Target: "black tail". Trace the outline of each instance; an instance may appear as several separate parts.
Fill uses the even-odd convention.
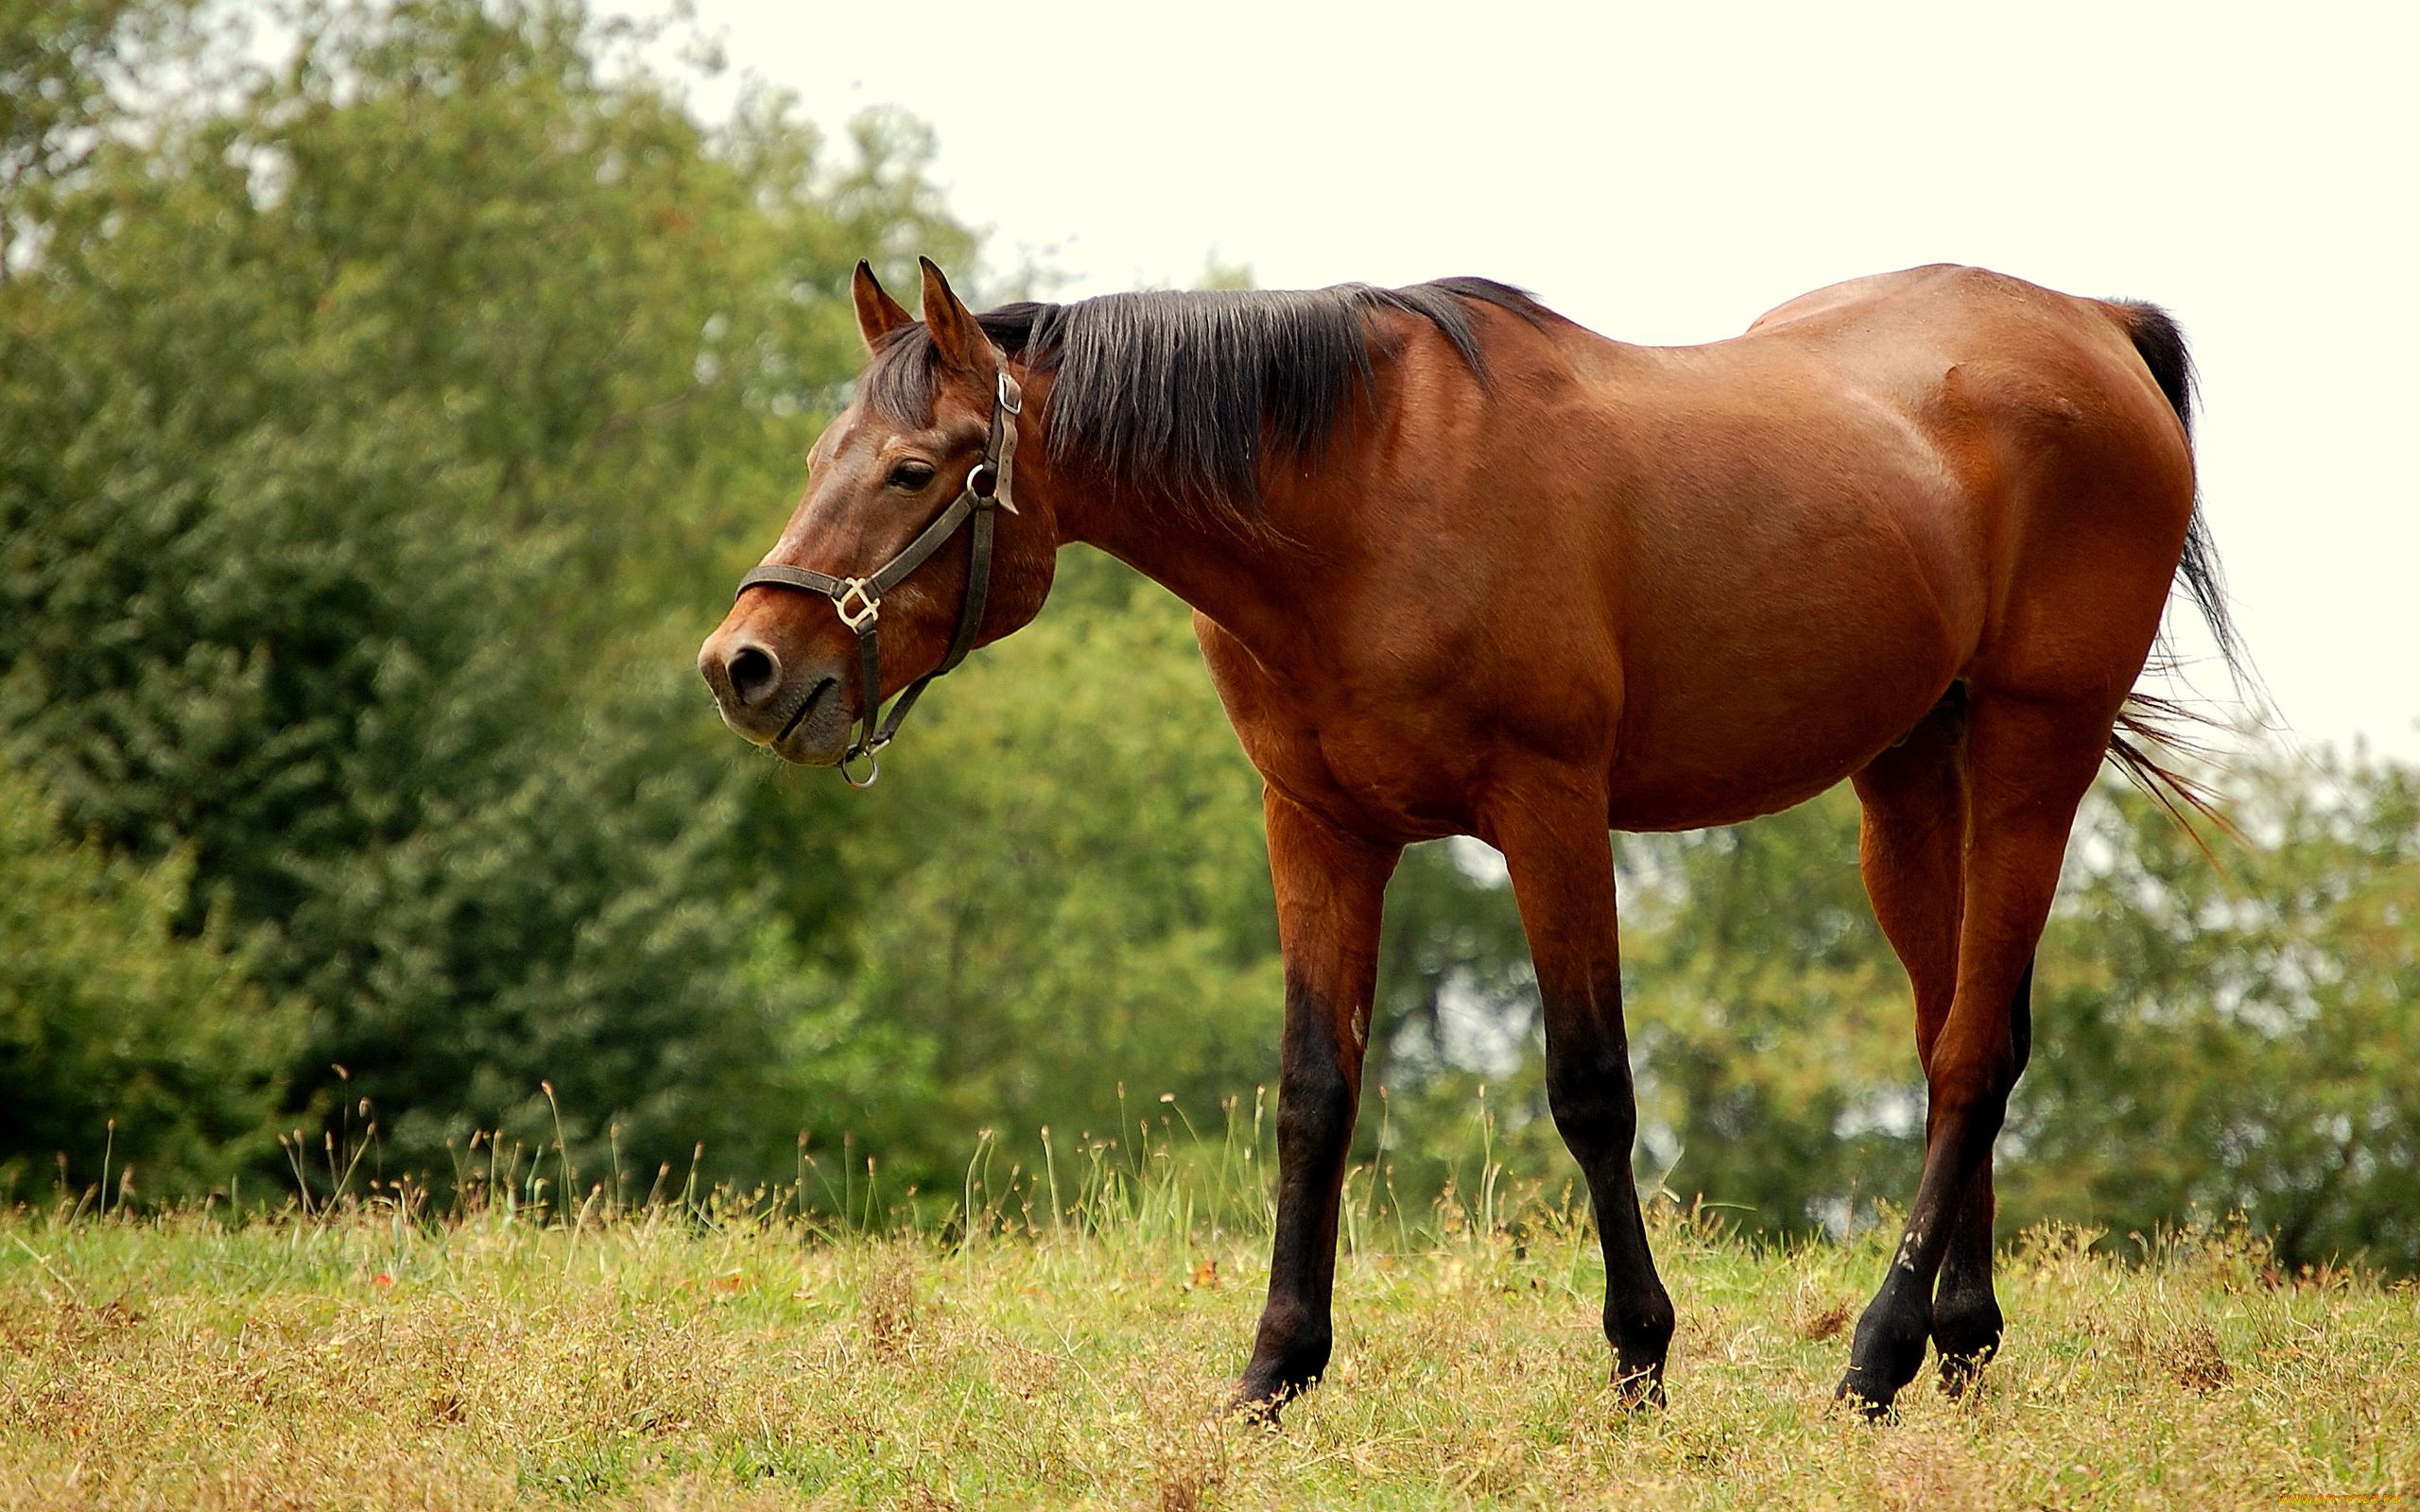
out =
[[[2152,752],[2157,746],[2193,749],[2190,740],[2180,738],[2179,727],[2195,722],[2197,716],[2170,701],[2139,693],[2131,697],[2111,737],[2111,754],[2129,777],[2183,820],[2175,798],[2225,827],[2203,783],[2159,760]],[[2223,575],[2204,515],[2196,500],[2175,575],[2207,625],[2222,660],[2239,691],[2247,684],[2247,658],[2226,601]],[[2146,301],[2117,301],[2137,354],[2177,415],[2190,441],[2196,372],[2183,331],[2167,311]]]
[[[2196,373],[2184,334],[2174,319],[2158,306],[2142,301],[2121,301],[2118,306],[2130,317],[2132,343],[2191,438]],[[2210,628],[2230,674],[2240,679],[2245,675],[2241,643],[2225,600],[2223,576],[2205,519],[2197,503],[2187,535],[2176,574]]]

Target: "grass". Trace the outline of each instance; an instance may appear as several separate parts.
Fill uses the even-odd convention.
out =
[[[21,1210],[0,1220],[0,1504],[11,1508],[1092,1506],[2219,1507],[2345,1497],[2420,1501],[2420,1293],[2353,1273],[2281,1279],[2243,1235],[2176,1238],[2131,1265],[2093,1253],[2074,1232],[2028,1235],[2003,1260],[2011,1338],[1976,1400],[1952,1406],[1920,1382],[1896,1426],[1875,1429],[1826,1412],[1854,1314],[1884,1263],[1882,1237],[1778,1250],[1668,1209],[1654,1218],[1659,1257],[1682,1315],[1665,1412],[1621,1410],[1595,1321],[1602,1273],[1584,1226],[1530,1205],[1524,1221],[1490,1228],[1451,1204],[1423,1225],[1369,1224],[1340,1271],[1340,1346],[1325,1386],[1289,1408],[1279,1432],[1230,1422],[1219,1410],[1246,1349],[1265,1271],[1261,1232],[1187,1213],[1176,1180],[1092,1191],[1082,1222],[1024,1216],[952,1245],[931,1235],[831,1235],[767,1205],[661,1206],[552,1224],[500,1204],[433,1223],[372,1202],[233,1222],[206,1213],[106,1218]]]

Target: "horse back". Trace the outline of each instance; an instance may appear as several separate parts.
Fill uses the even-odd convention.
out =
[[[1503,739],[1605,765],[1616,826],[1664,829],[1731,821],[1794,804],[1847,777],[1904,734],[1959,680],[2051,698],[2123,696],[2148,651],[2192,502],[2191,457],[2176,417],[2133,351],[2122,309],[1975,269],[1937,266],[1861,280],[1790,301],[1731,340],[1679,350],[1623,347],[1564,322],[1520,330],[1509,316],[1493,317],[1493,399],[1407,435],[1448,434],[1464,460],[1444,470],[1455,580],[1483,585],[1443,665],[1495,664],[1470,695]],[[1416,471],[1433,485],[1443,465],[1431,453]],[[1502,610],[1517,604],[1524,631],[1508,633]]]
[[[1734,339],[1690,348],[1627,347],[1561,319],[1482,308],[1483,372],[1421,323],[1408,321],[1377,375],[1385,399],[1343,428],[1329,465],[1271,490],[1271,518],[1321,544],[1285,644],[1253,648],[1205,623],[1202,644],[1248,752],[1280,791],[1357,829],[1405,837],[1471,829],[1494,775],[1539,762],[1603,773],[1613,826],[1659,830],[1731,822],[1800,802],[1857,771],[1913,728],[1958,680],[2055,698],[2120,698],[2142,665],[2191,506],[2190,456],[2179,422],[2130,345],[2122,310],[1966,268],[1926,268],[1848,284],[1790,301]]]

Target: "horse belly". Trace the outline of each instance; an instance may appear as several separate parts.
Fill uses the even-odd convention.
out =
[[[1714,597],[1675,594],[1662,606],[1655,634],[1624,646],[1625,701],[1610,781],[1610,824],[1618,829],[1671,831],[1737,822],[1805,802],[1861,768],[1916,724],[1945,694],[1972,648],[1973,631],[1946,622],[1939,592],[1904,551],[1831,553],[1771,566],[1746,592]]]

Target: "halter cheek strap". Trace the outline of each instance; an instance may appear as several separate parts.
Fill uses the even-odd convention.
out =
[[[843,577],[779,564],[761,565],[743,577],[737,593],[763,585],[801,589],[830,597],[840,620],[856,637],[859,654],[860,719],[858,735],[843,755],[839,770],[853,787],[870,787],[879,777],[878,752],[892,741],[907,714],[930,682],[958,666],[971,650],[986,611],[997,507],[1016,513],[1011,492],[1022,390],[1004,368],[999,371],[989,437],[983,456],[970,472],[958,497],[889,562],[864,577]],[[969,576],[956,629],[946,655],[935,668],[908,686],[884,715],[879,709],[878,622],[882,599],[972,521]],[[869,767],[862,781],[849,768],[862,756]]]

